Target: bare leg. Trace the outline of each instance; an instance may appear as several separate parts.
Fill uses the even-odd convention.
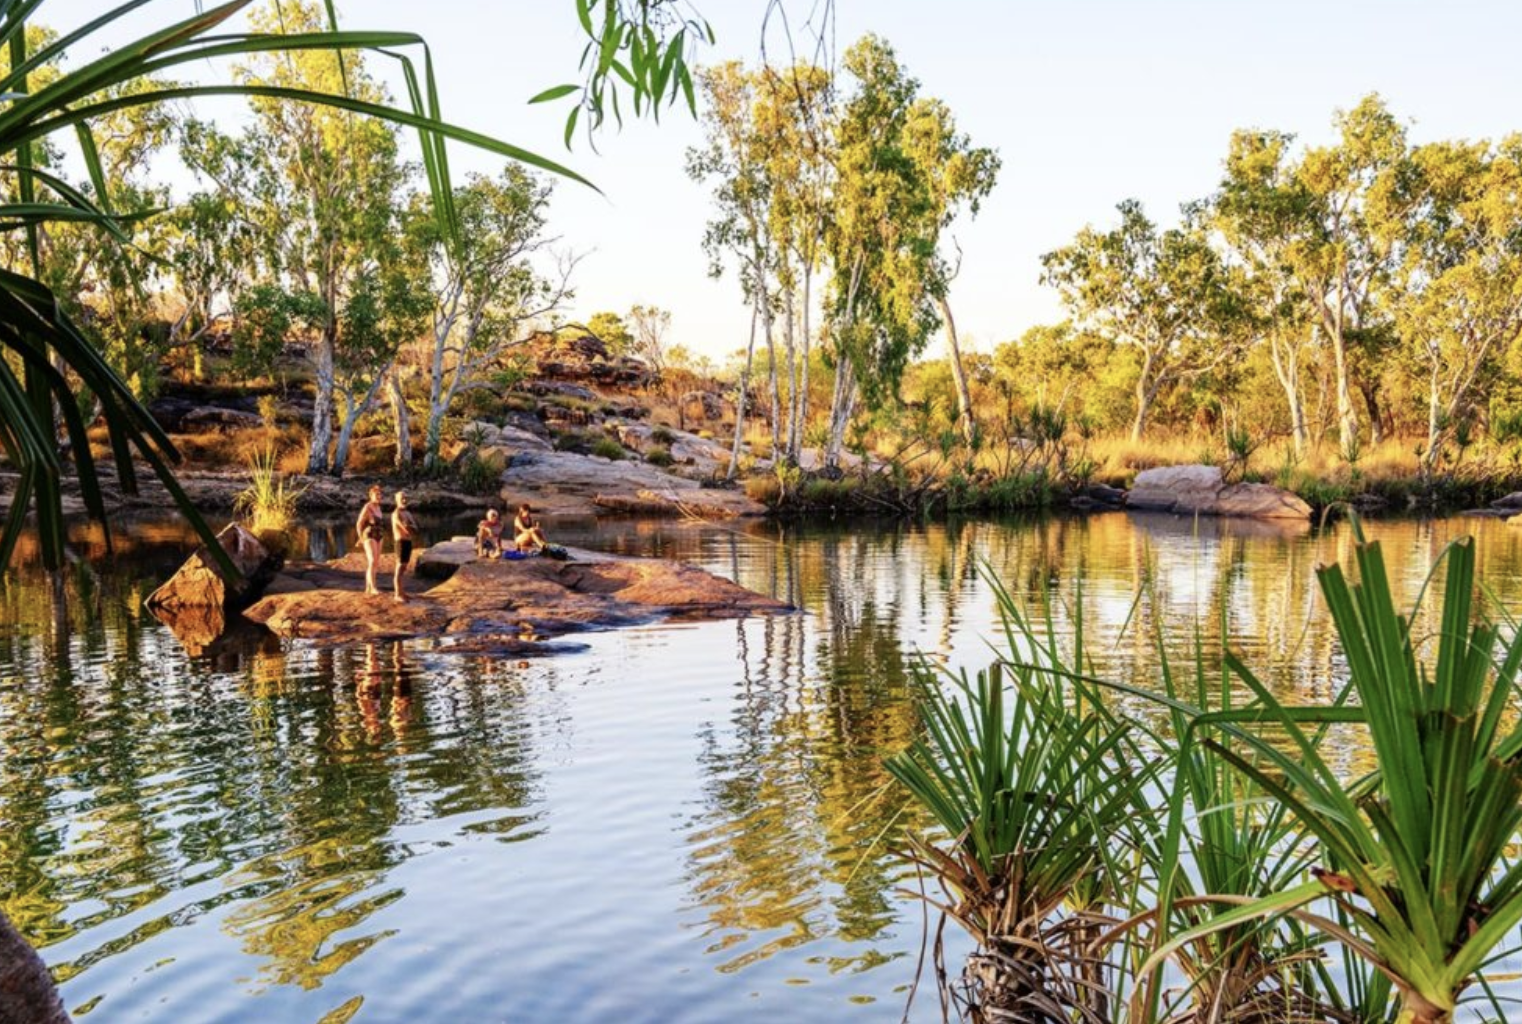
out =
[[[394,601],[398,603],[405,603],[406,599],[403,587],[403,578],[405,566],[398,552],[395,565],[393,582],[394,586]]]
[[[367,537],[363,542],[366,558],[365,595],[374,595],[379,593],[376,580],[377,563],[380,555],[380,545],[378,541]]]

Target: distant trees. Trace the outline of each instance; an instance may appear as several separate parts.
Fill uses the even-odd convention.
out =
[[[1078,326],[1138,352],[1132,433],[1139,437],[1160,403],[1213,407],[1217,416],[1239,403],[1265,409],[1266,395],[1279,394],[1278,413],[1253,420],[1256,432],[1282,431],[1300,456],[1329,432],[1344,459],[1357,460],[1365,443],[1380,443],[1391,430],[1423,437],[1416,449],[1424,470],[1436,469],[1452,441],[1467,442],[1486,418],[1522,332],[1522,202],[1518,200],[1521,146],[1516,135],[1500,141],[1408,143],[1405,129],[1375,95],[1336,116],[1339,140],[1295,153],[1293,135],[1267,130],[1238,131],[1231,138],[1219,187],[1210,197],[1186,205],[1179,226],[1158,229],[1133,201],[1121,204],[1121,225],[1107,231],[1088,228],[1044,259],[1045,278],[1059,289]]]

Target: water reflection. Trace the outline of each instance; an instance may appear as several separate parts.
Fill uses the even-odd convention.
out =
[[[140,524],[120,534],[113,558],[73,563],[51,580],[25,560],[0,588],[0,905],[56,968],[70,1006],[107,1017],[237,1019],[570,1019],[596,1005],[621,1019],[839,1020],[857,1004],[898,999],[919,948],[919,912],[898,890],[913,883],[890,854],[910,824],[880,764],[915,734],[908,657],[924,656],[953,668],[983,665],[997,625],[987,571],[1028,602],[1052,589],[1051,625],[1070,644],[1080,615],[1095,668],[1144,685],[1157,680],[1159,649],[1178,659],[1228,640],[1288,700],[1322,700],[1341,680],[1341,661],[1313,586],[1316,563],[1350,560],[1350,536],[1158,517],[1109,516],[905,525],[708,527],[642,521],[560,531],[565,542],[687,559],[800,607],[801,614],[601,635],[583,653],[540,663],[453,659],[418,645],[382,644],[332,651],[237,635],[192,656],[142,609],[143,599],[182,557],[189,533],[175,524]],[[1409,604],[1444,543],[1477,531],[1482,578],[1509,610],[1522,604],[1522,533],[1488,521],[1374,523]],[[306,534],[308,551],[337,553],[346,527]],[[1432,607],[1416,625],[1422,635],[1437,624]]]

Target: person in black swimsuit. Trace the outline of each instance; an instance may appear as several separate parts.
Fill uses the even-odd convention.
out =
[[[385,517],[381,502],[382,490],[379,485],[372,485],[368,490],[368,499],[361,511],[356,523],[358,538],[366,556],[365,595],[375,595],[380,593],[376,584],[376,573],[385,532]]]

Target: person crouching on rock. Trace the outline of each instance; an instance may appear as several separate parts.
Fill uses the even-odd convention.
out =
[[[407,506],[407,493],[399,490],[396,494],[396,508],[391,517],[392,529],[396,555],[394,574],[394,602],[404,603],[406,599],[403,584],[403,576],[412,559],[414,543],[418,528],[416,521]]]
[[[515,543],[518,550],[527,554],[537,553],[545,547],[546,541],[542,526],[533,515],[529,504],[525,503],[519,506],[514,522]]]
[[[485,518],[479,522],[476,540],[476,554],[478,558],[486,557],[497,558],[502,554],[502,536],[506,525],[495,508],[487,510]]]
[[[376,595],[380,593],[376,583],[376,569],[381,556],[383,538],[385,534],[385,517],[381,502],[382,488],[378,485],[372,485],[368,491],[368,500],[361,510],[356,525],[358,536],[366,557],[365,595]]]

